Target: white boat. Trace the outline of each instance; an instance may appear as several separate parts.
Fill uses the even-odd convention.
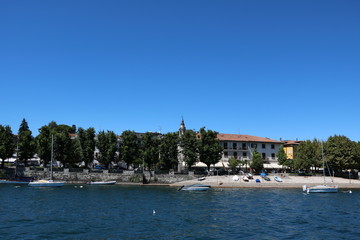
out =
[[[62,181],[53,181],[53,141],[54,143],[53,134],[52,136],[51,154],[50,172],[50,180],[42,180],[34,181],[29,183],[28,186],[35,187],[60,187],[64,185],[66,183]]]
[[[277,176],[276,177],[275,175],[274,180],[278,182],[283,182],[282,178],[281,178]]]
[[[243,181],[248,182],[249,182],[249,178],[247,176],[243,176]]]
[[[116,181],[95,181],[93,182],[87,182],[87,184],[92,185],[112,185],[116,183]]]
[[[338,185],[326,185],[325,180],[325,161],[324,157],[323,146],[322,147],[322,154],[323,168],[323,172],[324,184],[320,185],[312,186],[313,187],[308,187],[305,185],[303,185],[303,192],[310,193],[337,193],[338,191]]]
[[[206,191],[210,189],[211,187],[210,185],[198,184],[191,184],[193,185],[188,185],[182,186],[177,190],[179,191]]]

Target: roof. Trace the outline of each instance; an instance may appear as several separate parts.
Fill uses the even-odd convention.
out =
[[[218,140],[223,141],[230,141],[249,142],[257,142],[278,143],[280,144],[281,142],[279,141],[267,138],[260,137],[248,135],[227,134],[223,134],[221,133],[217,135]]]
[[[281,142],[285,145],[298,145],[303,141],[293,140],[285,140]]]

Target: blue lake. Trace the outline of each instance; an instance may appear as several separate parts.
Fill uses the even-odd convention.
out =
[[[0,214],[1,221],[0,228],[1,239],[360,239],[360,191],[354,190],[352,194],[347,193],[327,194],[303,194],[301,189],[223,189],[225,190],[213,189],[208,192],[178,192],[176,188],[160,186],[93,186],[67,185],[61,188],[32,188],[25,186],[4,185],[0,185],[0,199],[1,203]]]

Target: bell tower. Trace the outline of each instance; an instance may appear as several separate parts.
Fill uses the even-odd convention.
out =
[[[179,128],[179,135],[182,136],[183,136],[186,130],[185,123],[184,124],[184,120],[182,117],[182,121]]]

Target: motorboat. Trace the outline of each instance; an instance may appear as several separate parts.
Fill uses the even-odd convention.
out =
[[[278,182],[283,182],[282,178],[281,178],[277,176],[276,177],[275,175],[274,180]]]
[[[50,179],[51,180],[41,180],[30,182],[29,181],[28,186],[35,187],[60,187],[64,185],[66,183],[64,182],[58,181],[54,181]]]
[[[94,181],[90,182],[87,182],[88,185],[113,185],[117,182],[115,181]]]
[[[210,189],[211,187],[210,185],[198,184],[193,184],[191,185],[184,185],[179,188],[178,191],[206,191]]]
[[[249,182],[249,178],[247,176],[243,176],[243,181],[248,182]]]
[[[303,191],[307,193],[337,193],[338,191],[338,186],[336,185],[320,185],[309,187],[308,187],[305,185],[303,185]]]

